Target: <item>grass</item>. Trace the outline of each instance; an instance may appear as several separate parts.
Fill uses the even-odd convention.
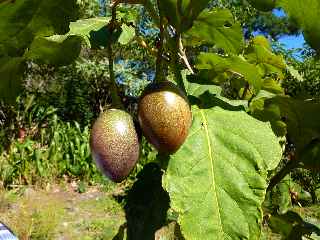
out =
[[[35,190],[31,188],[21,189],[13,191],[2,191],[0,194],[0,220],[7,224],[13,230],[20,240],[27,240],[31,239],[38,240],[65,239],[78,239],[82,240],[105,239],[112,239],[118,232],[121,226],[125,221],[125,217],[122,209],[109,193],[111,192],[103,192],[95,188],[90,188],[83,194],[78,193],[75,189],[67,191],[60,187],[54,186],[49,191],[39,190]]]

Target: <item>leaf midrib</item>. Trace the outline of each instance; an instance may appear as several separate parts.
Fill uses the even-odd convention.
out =
[[[218,217],[220,224],[220,230],[223,235],[224,232],[222,226],[221,216],[220,212],[220,208],[218,199],[217,194],[215,183],[214,170],[214,166],[212,152],[211,143],[208,128],[208,122],[203,111],[204,110],[200,110],[201,115],[204,123],[204,127],[206,135],[208,147],[209,155],[208,154],[210,161],[211,166],[211,170],[212,182],[213,190],[215,193],[216,203],[217,201],[218,207]]]

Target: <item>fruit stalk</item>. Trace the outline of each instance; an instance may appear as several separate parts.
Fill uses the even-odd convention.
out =
[[[118,90],[115,77],[114,70],[114,62],[113,57],[112,44],[110,40],[107,46],[107,50],[109,66],[109,73],[111,84],[111,89],[112,105],[116,108],[122,108],[122,104],[120,96],[118,94]],[[112,5],[111,11],[112,9],[112,18],[108,26],[108,29],[110,32],[112,34],[115,28],[116,22],[116,6],[118,5]]]
[[[160,0],[157,0],[157,4],[159,12],[160,20],[159,28],[160,30],[160,36],[158,49],[156,63],[156,70],[155,81],[159,83],[159,82],[164,81],[163,64],[162,57],[164,48],[163,44],[164,38],[164,33],[163,16],[162,11],[160,5]]]

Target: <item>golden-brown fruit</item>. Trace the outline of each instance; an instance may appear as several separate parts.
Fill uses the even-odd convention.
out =
[[[188,134],[188,131],[191,125],[192,119],[192,115],[188,101],[185,95],[177,86],[170,82],[166,81],[158,84],[152,84],[145,90],[140,99],[138,107],[138,119],[144,135],[151,144],[160,152],[169,153],[173,153],[178,150],[185,140]]]
[[[132,118],[127,112],[116,109],[110,109],[100,115],[94,124],[91,131],[90,144],[93,157],[97,165],[105,175],[115,182],[120,182],[126,178],[137,163],[139,156],[139,142]]]

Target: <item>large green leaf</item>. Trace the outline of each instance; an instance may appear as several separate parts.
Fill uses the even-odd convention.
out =
[[[178,220],[185,238],[189,240],[196,239],[259,239],[262,216],[261,205],[265,196],[267,171],[275,168],[281,159],[281,148],[269,125],[254,119],[242,111],[228,111],[218,107],[207,109],[201,109],[193,106],[193,123],[188,137],[182,147],[170,158],[166,174],[163,179],[163,185],[170,195],[171,206],[179,215]]]
[[[76,15],[76,0],[17,0],[15,1],[7,1],[0,3],[0,43],[3,45],[2,54],[6,54],[12,56],[21,56],[32,41],[35,36],[49,36],[55,34],[63,34],[69,31],[69,22],[75,19]]]
[[[0,59],[1,63],[0,68],[0,99],[13,100],[19,92],[20,88],[21,79],[24,69],[23,59],[19,57],[24,56],[26,49],[29,48],[35,37],[44,37],[56,34],[63,34],[69,31],[69,22],[75,19],[77,14],[76,7],[76,0],[17,0],[13,1],[0,1]]]
[[[90,47],[92,42],[94,41],[90,35],[91,32],[99,30],[107,25],[110,19],[109,17],[94,17],[96,18],[82,19],[81,19],[75,22],[71,22],[70,25],[70,31],[64,35],[56,35],[48,37],[50,40],[58,42],[63,42],[67,37],[75,35],[80,36],[84,39],[85,43]]]
[[[254,64],[251,64],[242,57],[233,55],[227,56],[221,56],[217,54],[213,53],[201,53],[198,57],[198,61],[196,67],[201,70],[206,69],[211,70],[211,69],[218,73],[229,72],[227,73],[235,74],[242,77],[251,85],[252,85],[257,92],[261,89],[262,81],[261,74],[258,67]]]
[[[209,44],[215,45],[220,48],[223,48],[226,52],[239,53],[243,45],[243,36],[242,29],[239,23],[235,22],[232,14],[229,10],[223,9],[219,9],[221,10],[203,11],[194,22],[193,26],[186,34],[186,43],[190,45],[194,45]]]
[[[9,102],[14,102],[15,98],[15,96],[19,93],[21,86],[21,79],[24,72],[25,67],[24,62],[22,58],[18,58],[3,57],[5,58],[0,58],[0,99],[3,99]]]
[[[311,47],[318,51],[320,50],[320,26],[318,21],[320,14],[320,0],[277,0],[277,6],[283,8],[287,13],[291,19],[293,21],[299,25],[302,28],[305,39],[309,43]]]
[[[302,151],[308,143],[315,139],[320,139],[320,103],[315,101],[305,100],[299,100],[284,96],[276,96],[278,97],[271,98],[264,101],[263,108],[259,110],[257,109],[253,111],[253,115],[260,120],[265,121],[270,121],[273,126],[274,122],[280,121],[284,122],[287,126],[287,131],[289,139],[294,143],[296,147],[298,152]]]
[[[67,65],[71,63],[79,56],[81,49],[81,44],[82,38],[78,36],[70,36],[60,43],[58,42],[52,41],[43,37],[35,38],[31,45],[29,50],[25,53],[25,58],[42,63],[54,65],[59,66]]]

